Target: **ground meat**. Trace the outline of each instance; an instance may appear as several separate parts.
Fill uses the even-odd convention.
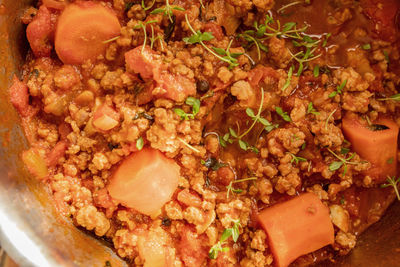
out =
[[[49,186],[57,209],[77,225],[112,241],[117,254],[136,266],[151,266],[154,259],[159,265],[184,266],[270,266],[274,264],[273,239],[267,238],[265,226],[258,223],[257,215],[279,202],[283,202],[308,192],[314,194],[328,207],[335,234],[335,242],[320,250],[317,254],[347,254],[356,244],[355,234],[368,225],[358,215],[368,213],[368,223],[378,221],[386,207],[383,202],[368,198],[368,202],[358,192],[373,192],[383,199],[390,199],[370,170],[375,165],[349,137],[342,124],[348,113],[362,119],[367,117],[372,123],[383,117],[400,125],[399,102],[389,98],[399,93],[398,61],[400,57],[396,31],[391,28],[390,18],[374,18],[385,12],[383,3],[380,12],[367,12],[364,1],[347,0],[303,1],[246,0],[176,1],[169,6],[162,1],[145,0],[141,3],[123,0],[113,0],[103,4],[120,23],[120,31],[95,45],[104,45],[104,50],[96,57],[79,64],[69,65],[57,58],[55,31],[59,25],[61,9],[47,8],[39,1],[38,9],[30,7],[23,17],[24,23],[28,23],[28,37],[32,48],[19,80],[16,76],[10,91],[11,101],[19,113],[31,148],[23,154],[29,168],[45,184]],[[164,186],[173,180],[172,189],[155,214],[143,214],[129,201],[121,201],[119,197],[130,199],[129,195],[120,196],[111,190],[119,175],[114,172],[126,163],[126,159],[155,149],[166,166],[180,166],[171,181],[164,181],[154,199],[162,197]],[[167,179],[157,166],[151,166],[155,168],[148,180]],[[142,173],[133,169],[125,186],[132,186]],[[62,1],[58,4],[76,5],[75,1]],[[315,253],[303,257],[312,263]],[[155,164],[161,164],[159,159],[147,159]],[[385,38],[385,31],[391,32],[390,38]],[[372,201],[370,209],[363,207]],[[215,248],[219,255],[212,256]]]
[[[104,213],[97,211],[96,207],[95,207],[91,205],[83,207],[77,211],[76,220],[78,224],[84,227],[88,230],[94,230],[97,236],[102,236],[108,231],[110,227],[110,223],[104,214]]]

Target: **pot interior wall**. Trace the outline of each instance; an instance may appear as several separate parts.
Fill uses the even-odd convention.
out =
[[[1,88],[0,95],[0,228],[0,238],[1,244],[15,260],[24,266],[105,266],[105,261],[110,261],[112,266],[122,266],[126,264],[117,257],[114,252],[103,243],[76,229],[71,222],[62,218],[56,214],[48,194],[38,181],[29,176],[20,159],[20,153],[28,146],[20,126],[18,117],[8,100],[8,88],[14,74],[19,75],[25,54],[27,49],[24,31],[19,19],[23,10],[32,1],[24,0],[0,0],[0,84]],[[361,236],[357,246],[351,254],[338,260],[334,263],[325,262],[318,266],[399,266],[400,254],[400,203],[396,202],[389,209],[384,219],[374,225]]]

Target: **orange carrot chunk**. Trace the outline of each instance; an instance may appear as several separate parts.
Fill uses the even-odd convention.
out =
[[[276,266],[281,267],[287,266],[297,258],[301,256],[319,249],[334,242],[334,229],[331,221],[328,207],[325,206],[315,194],[309,193],[305,193],[290,200],[265,209],[259,213],[258,218],[260,223],[268,235],[268,238]]]
[[[390,119],[386,118],[380,118],[374,122],[372,126],[368,126],[368,123],[355,114],[353,113],[347,113],[342,122],[342,127],[345,137],[351,142],[353,150],[363,158],[371,163],[372,167],[363,173],[369,176],[379,183],[384,182],[387,178],[387,176],[394,176],[397,172],[397,141],[399,129],[398,125]]]
[[[180,168],[173,160],[166,157],[157,149],[147,148],[132,154],[125,159],[114,173],[107,188],[112,198],[127,207],[135,209],[144,214],[151,216],[157,215],[164,204],[170,200],[178,185],[180,174]]]
[[[65,0],[42,0],[44,6],[58,10],[61,10],[65,8],[69,3],[69,1]]]
[[[60,59],[66,64],[81,64],[87,60],[95,60],[99,55],[103,54],[107,46],[106,41],[120,35],[120,24],[116,15],[109,9],[98,3],[90,1],[78,2],[68,5],[59,17],[56,29],[55,38],[55,49]]]

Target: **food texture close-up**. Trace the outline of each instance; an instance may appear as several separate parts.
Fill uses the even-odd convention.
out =
[[[26,9],[19,23],[26,25],[26,37],[29,49],[20,75],[16,75],[8,92],[10,101],[18,113],[29,147],[22,154],[22,160],[31,174],[45,186],[57,211],[84,232],[105,242],[130,266],[163,267],[241,266],[246,267],[274,266],[279,267],[331,263],[351,252],[363,231],[382,218],[390,204],[400,200],[399,156],[398,139],[400,118],[400,0],[89,0],[41,0]]]

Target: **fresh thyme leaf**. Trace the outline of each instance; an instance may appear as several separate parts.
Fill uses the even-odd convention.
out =
[[[234,220],[234,224],[231,231],[232,233],[232,238],[235,243],[237,242],[240,234],[240,232],[239,228],[240,224],[239,220],[235,221]]]
[[[150,12],[150,14],[159,14],[163,13],[163,15],[168,17],[171,23],[173,22],[173,17],[172,19],[173,15],[174,17],[173,10],[181,11],[185,11],[185,9],[181,7],[177,6],[173,6],[173,7],[169,4],[169,0],[166,0],[165,5],[164,7],[157,8]]]
[[[247,151],[248,147],[248,144],[244,141],[239,139],[238,142],[239,146],[242,150]]]
[[[320,69],[318,64],[316,65],[315,66],[313,72],[314,77],[317,77],[315,78],[319,77],[319,75]]]
[[[348,148],[342,147],[340,153],[342,154],[346,154],[351,150]]]
[[[347,83],[347,79],[345,80],[339,85],[337,87],[336,91],[334,91],[330,94],[329,95],[330,98],[332,98],[336,96],[338,94],[342,94],[342,92]]]
[[[335,161],[330,164],[329,166],[329,170],[334,171],[338,170],[341,166],[344,166],[344,170],[343,175],[345,175],[347,171],[347,165],[355,165],[359,164],[356,162],[352,162],[350,161],[355,155],[355,153],[351,154],[349,157],[345,158],[341,157],[328,148],[328,150],[333,156],[339,160],[340,161]]]
[[[189,115],[190,115],[192,114],[188,114],[183,110],[179,108],[175,108],[174,111],[179,117],[180,115],[181,120],[189,120]]]
[[[307,109],[307,114],[310,114],[319,115],[320,113],[316,111],[317,110],[313,107],[313,103],[311,102],[309,102]]]
[[[284,91],[290,86],[291,80],[293,73],[294,68],[292,65],[289,69],[287,79],[281,90]]]
[[[251,108],[247,108],[246,111],[246,113],[249,117],[254,119],[256,117],[253,110]]]
[[[212,47],[213,50],[218,54],[224,56],[226,55],[226,51],[224,49],[215,47]]]
[[[257,178],[255,177],[251,177],[249,178],[242,179],[231,181],[227,187],[226,185],[227,191],[227,199],[229,199],[229,197],[230,193],[234,193],[237,194],[242,192],[244,191],[240,189],[236,189],[232,186],[237,183],[241,183],[247,181],[257,180]]]
[[[275,107],[275,109],[278,115],[280,115],[285,121],[290,122],[292,121],[290,117],[287,112],[284,112],[281,107]]]
[[[185,102],[187,105],[192,106],[192,112],[193,116],[197,115],[200,109],[201,102],[200,101],[200,100],[193,97],[188,97]]]
[[[191,35],[191,36],[183,38],[183,41],[187,44],[193,44],[200,43],[204,41],[209,41],[215,38],[211,32],[203,32],[197,31],[196,33]]]
[[[387,98],[382,98],[377,100],[384,101],[389,100],[396,101],[400,101],[400,94],[396,94],[394,95],[393,95]]]
[[[226,229],[225,229],[220,238],[220,241],[223,242],[227,240],[228,238],[232,236],[232,228],[228,228]]]
[[[138,138],[140,139],[137,139],[136,143],[136,147],[139,151],[143,149],[144,143],[144,141],[142,137]]]
[[[328,40],[331,36],[333,34],[329,33],[328,33],[325,38],[322,44],[322,47],[326,47]]]
[[[371,49],[371,45],[369,43],[365,43],[367,44],[363,44],[362,47],[361,45],[362,49],[366,50],[370,50]]]
[[[287,152],[288,154],[292,156],[292,158],[291,163],[295,162],[295,164],[298,164],[300,162],[305,162],[308,160],[302,157],[299,157],[293,154],[294,153]]]
[[[305,149],[307,144],[305,143],[307,142],[304,142],[301,147],[301,150],[304,150]]]
[[[385,50],[383,52],[385,57],[385,61],[389,64],[390,64],[390,61],[388,52]]]
[[[329,166],[329,170],[331,171],[335,171],[339,169],[340,169],[340,168],[343,164],[343,162],[339,161],[336,161],[332,162]]]
[[[161,8],[157,8],[151,11],[150,14],[158,14],[166,12],[165,11],[165,9],[160,7]]]
[[[397,198],[400,202],[400,195],[398,187],[398,185],[400,182],[400,177],[396,179],[396,177],[394,176],[392,177],[388,176],[387,179],[387,183],[381,185],[381,188],[393,187],[394,190]]]
[[[229,128],[230,135],[234,137],[235,138],[239,137],[238,136],[236,132],[233,128]]]
[[[228,237],[232,237],[233,241],[236,243],[239,237],[240,231],[239,232],[239,227],[241,227],[240,221],[238,220],[232,220],[233,224],[234,225],[230,228],[226,228],[223,232],[218,243],[211,247],[209,251],[209,258],[211,259],[215,259],[218,257],[218,253],[220,252],[224,252],[229,251],[229,247],[224,247],[222,246],[226,243],[224,242],[230,238]]]

